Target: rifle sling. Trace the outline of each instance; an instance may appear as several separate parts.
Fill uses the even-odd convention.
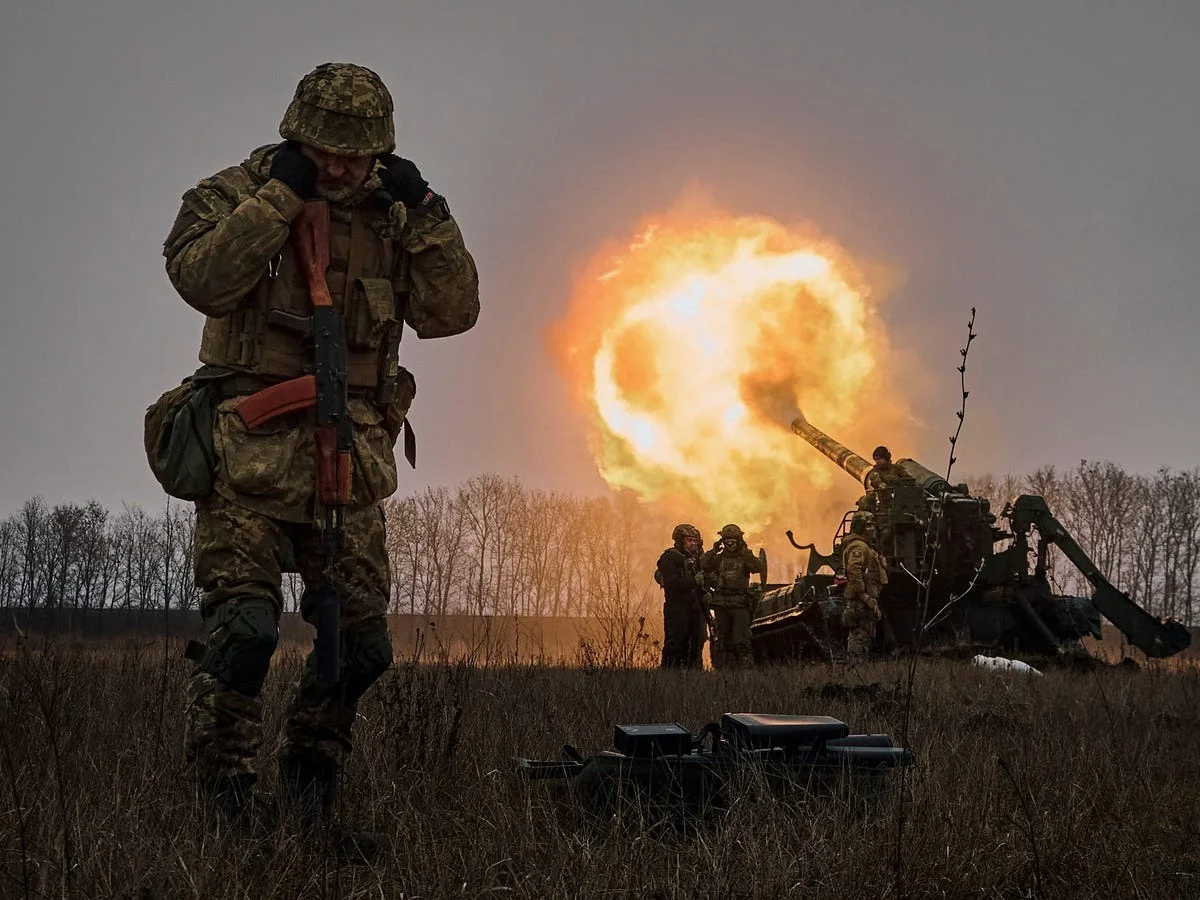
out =
[[[394,317],[396,321],[381,348],[382,353],[377,403],[381,409],[386,409],[391,403],[399,374],[399,352],[411,290],[409,267],[411,263],[411,255],[401,247],[399,264],[401,275],[400,281],[401,289],[396,292]],[[402,423],[404,457],[412,469],[416,468],[416,437],[407,414]]]

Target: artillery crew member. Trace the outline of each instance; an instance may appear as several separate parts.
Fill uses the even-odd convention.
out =
[[[705,599],[706,595],[700,570],[702,536],[698,529],[689,524],[678,524],[672,532],[673,546],[664,551],[658,560],[655,578],[664,590],[664,634],[661,665],[665,668],[703,668],[703,649],[707,628]]]
[[[305,581],[300,611],[313,623],[315,590],[333,586],[340,603],[341,669],[335,692],[327,693],[316,681],[315,653],[309,657],[287,711],[279,757],[282,796],[306,800],[298,807],[324,820],[349,753],[358,700],[392,663],[386,619],[390,586],[382,502],[398,487],[394,446],[415,393],[415,380],[396,363],[400,337],[405,323],[422,339],[460,334],[475,325],[479,308],[477,270],[444,198],[432,191],[414,163],[396,156],[392,98],[375,71],[351,64],[323,64],[301,80],[280,124],[281,143],[260,147],[239,165],[224,169],[188,191],[164,246],[167,274],[182,299],[206,316],[199,354],[222,397],[215,427],[215,482],[211,495],[197,503],[194,577],[204,592],[201,611],[208,638],[187,692],[185,755],[188,769],[205,798],[236,821],[248,820],[263,718],[261,692],[279,636],[282,570],[295,568]],[[327,288],[345,323],[348,395],[353,447],[349,499],[344,505],[344,551],[327,570],[322,553],[321,512],[315,499],[314,407],[290,408],[261,428],[249,428],[235,409],[247,396],[314,371],[309,277],[289,239],[308,200],[324,200],[329,210]]]
[[[853,659],[868,655],[873,644],[878,624],[882,616],[878,603],[881,586],[887,583],[887,574],[881,558],[870,545],[867,535],[870,516],[859,511],[852,516],[850,532],[842,544],[842,560],[846,581],[842,622],[847,631],[847,655]]]
[[[763,571],[759,559],[752,553],[744,540],[744,532],[735,524],[728,524],[721,529],[719,539],[703,557],[702,568],[707,582],[713,589],[710,604],[714,613],[714,637],[712,651],[714,668],[752,666],[751,627],[755,598],[750,589],[750,575]]]
[[[877,527],[877,549],[880,553],[890,556],[895,552],[893,533],[891,525],[892,493],[889,489],[901,484],[913,483],[911,478],[898,466],[893,463],[889,449],[882,445],[875,448],[872,455],[874,466],[868,473],[863,482],[868,494],[859,500],[859,509],[874,514],[874,521]]]
[[[872,455],[874,466],[867,475],[864,484],[866,490],[877,490],[894,485],[907,479],[904,473],[898,466],[893,464],[890,450],[882,445],[875,448]]]

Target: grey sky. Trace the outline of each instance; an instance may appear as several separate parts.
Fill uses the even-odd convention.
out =
[[[421,439],[421,467],[402,481],[402,491],[491,471],[519,475],[529,485],[587,491],[599,488],[579,420],[542,349],[542,330],[564,307],[574,269],[604,240],[622,237],[641,216],[668,206],[690,180],[704,184],[722,206],[794,222],[811,220],[862,258],[894,266],[906,276],[883,310],[897,345],[924,358],[933,378],[912,397],[928,432],[923,446],[892,449],[942,458],[956,403],[954,369],[969,306],[978,306],[980,339],[971,355],[972,406],[960,453],[962,471],[1015,470],[1103,457],[1138,470],[1199,465],[1200,402],[1192,345],[1200,333],[1200,173],[1199,169],[1200,3],[1049,2],[532,2],[79,2],[43,0],[9,9],[0,36],[0,120],[4,126],[0,262],[5,284],[0,353],[0,514],[29,497],[162,503],[141,451],[143,407],[194,367],[201,320],[171,291],[159,251],[185,188],[277,138],[278,121],[300,76],[324,60],[356,61],[378,70],[396,98],[399,147],[449,199],[481,270],[483,312],[473,332],[443,341],[405,341],[404,357],[420,383],[413,418]]]

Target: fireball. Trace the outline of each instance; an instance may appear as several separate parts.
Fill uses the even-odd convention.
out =
[[[905,404],[888,381],[888,343],[878,314],[876,293],[848,253],[810,227],[790,228],[772,219],[710,211],[676,212],[649,217],[623,245],[601,249],[583,269],[564,316],[548,333],[551,351],[591,424],[590,446],[605,481],[713,532],[725,522],[738,522],[756,541],[795,525],[820,528],[820,535],[831,534],[842,511],[860,492],[851,478],[790,432],[790,423],[800,409],[816,425],[862,454],[878,443],[904,443]]]

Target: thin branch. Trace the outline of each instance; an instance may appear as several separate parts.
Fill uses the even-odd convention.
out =
[[[969,594],[976,584],[984,566],[984,560],[981,559],[975,570],[971,581],[966,588],[960,593],[952,596],[948,602],[924,624],[923,630],[927,631],[944,618],[949,612],[952,607],[960,600]]]
[[[921,610],[920,619],[921,627],[917,630],[909,659],[901,726],[901,746],[909,746],[909,730],[917,664],[928,617],[932,586],[937,574],[937,561],[940,555],[942,532],[941,525],[947,490],[943,489],[941,495],[932,506],[928,520],[923,561],[925,573],[924,579],[916,579],[921,587],[920,594]],[[967,341],[960,351],[961,360],[957,370],[960,376],[960,406],[956,412],[957,424],[955,432],[949,439],[950,446],[945,482],[949,486],[952,471],[957,459],[955,455],[957,443],[963,426],[969,393],[966,388],[965,374],[970,347],[977,335],[974,331],[976,310],[973,306],[967,326]],[[903,843],[906,819],[905,791],[907,770],[902,769],[899,774],[900,780],[893,861],[894,891],[897,897],[903,897]]]

